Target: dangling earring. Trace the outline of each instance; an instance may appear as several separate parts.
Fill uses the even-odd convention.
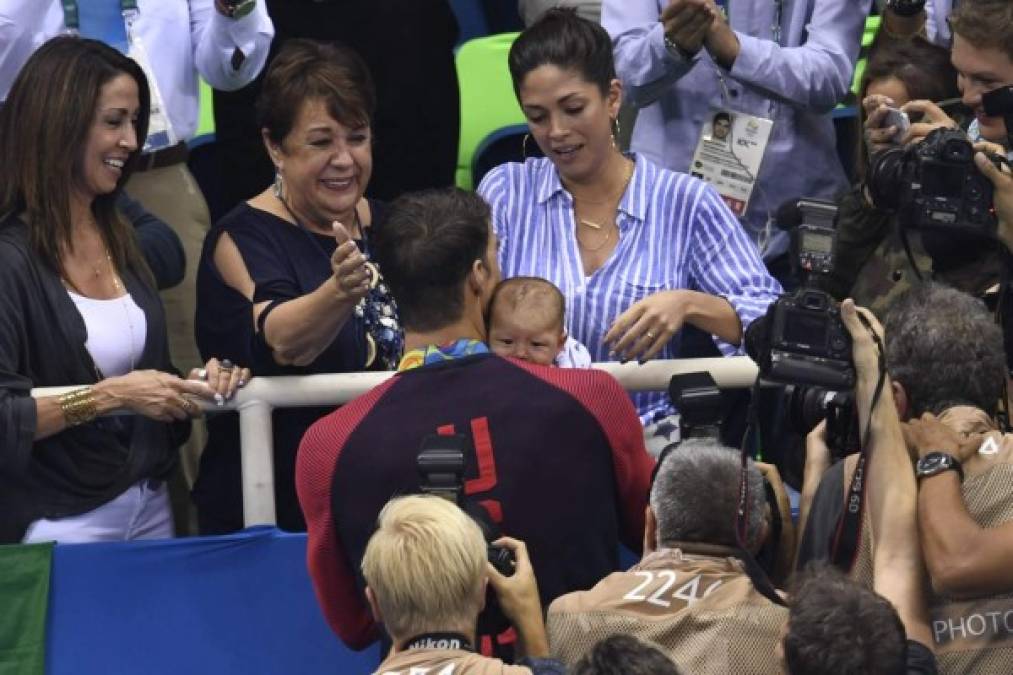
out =
[[[621,128],[618,114],[617,117],[612,120],[612,144],[614,149],[621,152],[620,144],[621,140]]]
[[[283,177],[279,169],[276,168],[274,181],[272,188],[274,196],[280,200],[283,200],[284,190],[284,184]]]
[[[522,145],[522,159],[525,160],[527,159],[527,145],[530,138],[530,134],[526,133],[523,138]]]

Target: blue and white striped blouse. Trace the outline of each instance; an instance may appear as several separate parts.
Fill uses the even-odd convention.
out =
[[[566,325],[571,335],[586,345],[595,361],[611,360],[603,340],[614,320],[634,303],[661,290],[691,289],[728,299],[745,329],[782,292],[778,283],[767,272],[754,245],[712,187],[694,177],[660,168],[642,156],[634,156],[635,169],[618,210],[619,243],[606,263],[589,277],[584,275],[576,237],[572,197],[563,187],[557,172],[548,158],[529,159],[524,163],[505,163],[487,174],[477,190],[491,206],[493,223],[499,242],[499,261],[504,278],[526,275],[546,278],[558,286],[566,298]],[[665,393],[634,393],[633,399],[645,421],[670,408]],[[664,359],[675,358],[679,340],[673,339],[657,357]],[[740,349],[715,338],[716,344],[725,355],[740,353]]]

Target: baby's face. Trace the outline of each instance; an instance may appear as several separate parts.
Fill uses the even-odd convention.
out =
[[[561,325],[551,321],[546,323],[542,317],[534,318],[521,311],[515,313],[496,307],[491,318],[489,334],[489,343],[491,350],[499,356],[516,358],[543,365],[551,366],[565,343],[565,334]]]

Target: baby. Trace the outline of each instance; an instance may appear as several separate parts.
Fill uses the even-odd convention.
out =
[[[591,358],[585,347],[575,340],[568,337],[564,327],[565,300],[558,288],[549,281],[534,277],[514,277],[501,282],[496,288],[489,308],[489,346],[494,353],[548,366],[587,368],[591,366]]]

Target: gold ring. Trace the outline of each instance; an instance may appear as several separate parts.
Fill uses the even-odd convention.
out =
[[[645,334],[648,338],[653,340],[656,336],[653,332],[649,331],[648,330]]]

